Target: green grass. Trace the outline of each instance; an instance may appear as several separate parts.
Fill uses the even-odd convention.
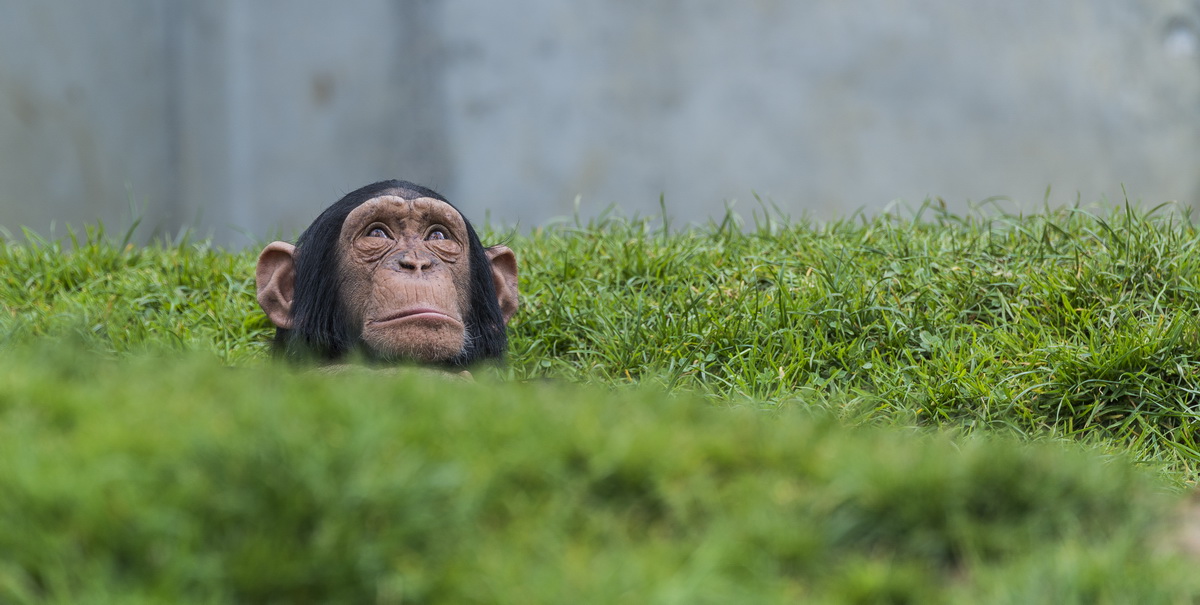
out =
[[[545,373],[606,383],[648,379],[733,400],[779,405],[822,399],[881,418],[933,424],[1002,427],[1024,433],[1109,436],[1195,472],[1200,458],[1194,421],[1200,404],[1200,258],[1196,228],[1188,216],[1163,207],[1150,211],[1127,208],[1096,215],[1073,207],[1031,216],[957,216],[926,206],[914,218],[864,217],[821,226],[762,224],[745,235],[728,222],[678,236],[662,236],[646,222],[610,221],[580,229],[538,231],[514,242],[530,273],[514,346],[515,375],[523,377]]]
[[[270,365],[234,369],[201,359],[141,355],[110,362],[58,348],[0,354],[0,603],[615,603],[893,602],[898,603],[1183,603],[1200,596],[1193,562],[1171,555],[1172,497],[1164,486],[1123,458],[1056,444],[873,428],[851,429],[825,414],[724,409],[691,397],[664,398],[657,389],[619,387],[611,392],[551,382],[476,384],[359,372],[332,376]]]
[[[1196,476],[1200,457],[1195,419],[1200,405],[1200,238],[1189,216],[1169,207],[1091,212],[1072,207],[1028,216],[952,215],[927,204],[909,218],[861,216],[820,226],[765,220],[743,233],[733,216],[708,227],[668,235],[654,220],[607,219],[507,236],[521,263],[522,307],[512,325],[509,377],[520,379],[547,377],[596,384],[644,383],[710,395],[717,400],[759,406],[824,405],[852,418],[932,426],[1000,428],[1018,433],[1111,439]],[[212,352],[234,365],[264,358],[271,327],[253,301],[253,250],[229,254],[202,243],[143,247],[117,246],[95,230],[73,247],[56,243],[6,244],[0,250],[0,339],[17,342],[70,332],[90,350],[121,354],[150,347]]]
[[[1050,210],[1032,215],[954,215],[928,204],[908,215],[857,216],[823,225],[765,217],[746,227],[734,215],[706,227],[671,232],[655,219],[606,218],[484,238],[507,239],[521,263],[522,307],[512,325],[509,365],[480,375],[481,384],[424,383],[366,372],[331,377],[278,366],[267,359],[270,326],[253,299],[254,250],[227,252],[197,241],[132,247],[93,229],[72,242],[0,243],[0,538],[0,602],[178,602],[399,602],[614,602],[769,602],[793,599],[830,602],[1195,602],[1200,588],[1161,547],[1178,489],[1200,475],[1196,420],[1200,409],[1200,236],[1189,215],[1172,207]]]

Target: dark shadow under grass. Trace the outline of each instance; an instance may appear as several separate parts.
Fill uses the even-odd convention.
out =
[[[233,369],[202,356],[140,355],[113,361],[59,347],[0,352],[0,601],[14,603],[181,603],[190,602],[387,603],[842,602],[1183,603],[1200,597],[1191,565],[1169,552],[1170,492],[1125,459],[1065,445],[876,428],[848,429],[827,414],[718,408],[693,396],[666,397],[658,390],[628,387],[601,389],[553,383],[466,383],[362,371],[332,376],[261,363]]]

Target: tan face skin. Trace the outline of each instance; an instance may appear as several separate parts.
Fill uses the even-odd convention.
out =
[[[462,216],[447,203],[431,198],[404,199],[392,194],[370,199],[350,213],[344,223],[339,238],[339,246],[343,251],[341,265],[343,304],[350,314],[351,325],[361,326],[361,339],[372,350],[382,354],[422,362],[435,362],[450,359],[463,349],[465,334],[464,318],[469,277],[468,236]]]
[[[473,301],[469,301],[471,272],[467,223],[452,206],[432,198],[403,199],[399,190],[387,191],[350,212],[334,242],[339,254],[338,293],[352,327],[357,330],[364,346],[375,356],[433,364],[450,360],[464,352],[464,314]],[[271,322],[279,329],[294,329],[293,311],[296,280],[296,245],[277,240],[267,245],[259,256],[255,274],[258,302]],[[483,249],[487,265],[482,269],[490,274],[502,320],[507,324],[519,307],[518,270],[515,254],[507,246],[497,245]]]

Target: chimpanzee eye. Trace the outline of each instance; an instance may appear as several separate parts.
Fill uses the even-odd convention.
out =
[[[425,238],[427,240],[443,240],[448,239],[448,236],[444,230],[440,228],[435,228],[428,233]]]
[[[375,227],[367,233],[367,237],[380,238],[388,239],[392,239],[385,230],[379,227]]]

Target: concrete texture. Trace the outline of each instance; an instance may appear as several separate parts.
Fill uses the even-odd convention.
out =
[[[527,227],[572,213],[577,195],[584,215],[595,215],[614,203],[628,213],[656,214],[661,193],[677,222],[702,222],[736,199],[743,215],[757,208],[755,193],[789,212],[824,218],[941,196],[956,210],[992,196],[1009,196],[1025,209],[1039,206],[1049,185],[1051,204],[1121,198],[1122,183],[1135,200],[1196,202],[1200,181],[1193,166],[1200,148],[1200,8],[1183,0],[1022,0],[963,3],[957,0],[660,1],[446,0],[217,0],[201,3],[166,0],[65,1],[9,0],[0,5],[0,226],[48,232],[50,223],[127,225],[130,201],[145,207],[146,234],[175,232],[185,226],[233,247],[293,233],[342,193],[378,178],[405,177],[441,190],[474,218]]]
[[[127,226],[131,202],[149,202],[147,221],[165,224],[171,218],[173,173],[170,105],[166,83],[170,80],[167,6],[160,2],[40,2],[36,0],[0,0],[0,225],[13,232],[24,224],[45,235],[54,221],[61,235],[66,221],[79,225],[101,221],[112,227]]]
[[[1200,141],[1200,78],[1191,5],[1136,1],[964,2],[957,0],[896,0],[618,3],[584,0],[543,11],[512,11],[509,4],[451,0],[444,15],[451,56],[447,68],[454,164],[467,178],[456,184],[462,197],[517,204],[534,186],[534,203],[552,212],[565,213],[578,192],[588,204],[616,204],[653,212],[658,192],[665,192],[669,206],[687,218],[719,212],[725,199],[748,200],[753,190],[790,209],[810,209],[820,216],[882,206],[896,197],[918,203],[927,196],[941,196],[956,205],[1000,194],[1039,203],[1048,185],[1054,185],[1053,201],[1120,195],[1120,184],[1152,201],[1194,198],[1199,181],[1192,167]],[[532,35],[496,36],[521,22]]]

